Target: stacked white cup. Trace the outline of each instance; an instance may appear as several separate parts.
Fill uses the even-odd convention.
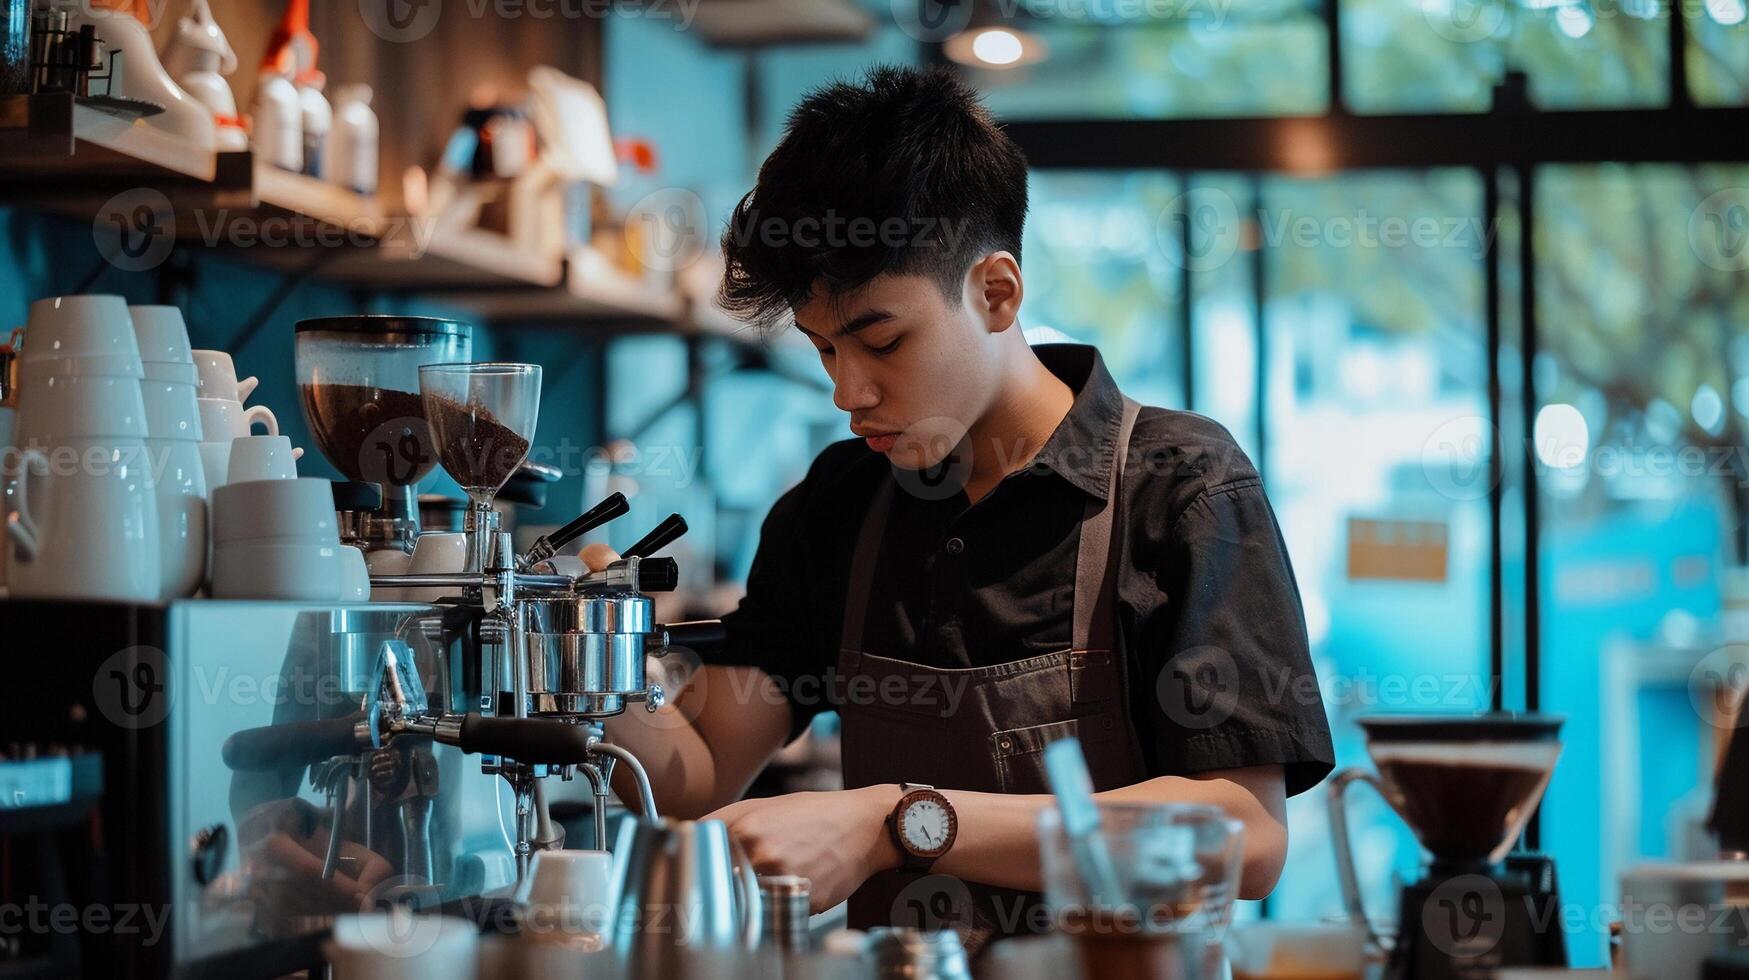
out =
[[[18,452],[9,463],[6,483],[12,495],[5,521],[12,597],[77,598],[157,603],[162,595],[158,513],[147,446],[148,428],[142,389],[143,369],[139,346],[125,301],[118,296],[84,295],[42,299],[32,304],[20,357],[20,390],[14,438]]]
[[[208,485],[200,449],[203,431],[197,401],[197,375],[183,318],[176,306],[129,306],[129,310],[141,351],[144,372],[143,391],[148,433],[146,443],[152,469],[159,522],[161,565],[160,598],[165,601],[193,595],[204,579],[208,550],[207,501]]]
[[[268,435],[279,436],[277,419],[268,407],[260,405],[244,407],[243,403],[259,384],[259,379],[252,376],[239,382],[231,356],[226,352],[214,350],[196,350],[191,353],[197,370],[198,404],[204,437],[199,450],[205,463],[208,487],[218,487],[228,482],[228,466],[233,440],[250,435],[255,424],[264,425]]]
[[[350,557],[340,543],[330,481],[310,477],[231,482],[212,491],[213,549],[211,594],[216,598],[290,600],[332,603],[347,598]]]

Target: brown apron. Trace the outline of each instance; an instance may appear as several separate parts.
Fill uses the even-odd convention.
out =
[[[1081,739],[1096,790],[1108,790],[1144,779],[1139,742],[1129,716],[1123,656],[1114,640],[1116,578],[1122,537],[1113,533],[1129,437],[1139,406],[1125,397],[1105,501],[1090,496],[1081,528],[1074,582],[1073,627],[1070,648],[1013,662],[966,669],[931,668],[897,657],[881,656],[862,650],[866,605],[895,484],[889,478],[877,492],[861,529],[852,564],[838,665],[844,779],[847,789],[882,783],[923,783],[942,789],[1023,794],[1049,793],[1041,753],[1047,743],[1071,735]],[[1035,931],[1045,926],[1036,893],[941,880],[918,884],[924,873],[886,870],[869,879],[849,900],[849,925],[854,928],[894,925],[958,928],[974,950],[993,936]],[[977,834],[977,827],[961,826],[960,834]]]

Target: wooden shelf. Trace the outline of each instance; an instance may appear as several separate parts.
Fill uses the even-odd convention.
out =
[[[130,182],[134,186],[190,181],[212,183],[217,175],[217,154],[209,147],[197,147],[152,125],[149,120],[93,107],[65,93],[0,96],[0,163],[9,177],[27,182],[53,180],[62,192],[66,177],[77,176],[86,189],[96,192]]]
[[[501,234],[474,227],[447,226],[422,217],[387,213],[380,200],[263,163],[248,152],[224,153],[196,150],[142,120],[83,105],[66,93],[0,97],[0,200],[91,220],[116,193],[149,189],[162,191],[174,207],[175,231],[182,247],[221,249],[243,260],[371,290],[422,295],[473,311],[485,321],[548,322],[574,329],[655,330],[747,337],[741,325],[713,307],[629,277],[582,249],[568,256],[533,253]]]
[[[383,209],[377,198],[360,194],[319,179],[289,172],[251,158],[253,196],[257,207],[282,212],[289,216],[303,216],[371,238],[380,238],[385,224]]]

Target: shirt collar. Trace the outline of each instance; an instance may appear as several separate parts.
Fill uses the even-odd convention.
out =
[[[1076,394],[1072,406],[1031,463],[1031,467],[1045,467],[1078,488],[1102,500],[1106,497],[1124,398],[1094,346],[1071,344],[1044,344],[1032,348],[1041,362]]]

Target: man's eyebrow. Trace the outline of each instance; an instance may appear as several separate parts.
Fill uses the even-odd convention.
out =
[[[873,325],[893,318],[894,314],[887,310],[881,309],[870,309],[860,314],[840,327],[832,336],[848,336]],[[810,336],[819,337],[817,333],[801,325],[799,321],[795,322],[797,329]]]

